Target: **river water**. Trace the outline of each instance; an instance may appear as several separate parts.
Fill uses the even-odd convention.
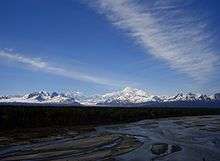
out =
[[[204,116],[182,117],[169,118],[145,120],[133,123],[116,125],[102,126],[97,127],[95,131],[82,134],[70,137],[70,136],[53,137],[41,139],[37,141],[28,143],[18,143],[7,146],[0,149],[0,160],[4,161],[23,160],[33,160],[38,161],[43,160],[80,161],[220,161],[220,116],[216,115],[217,116]]]

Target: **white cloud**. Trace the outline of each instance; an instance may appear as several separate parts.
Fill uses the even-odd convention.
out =
[[[36,58],[26,57],[23,55],[15,53],[12,53],[4,51],[0,51],[0,60],[4,59],[13,61],[17,63],[19,63],[28,67],[28,69],[33,69],[38,70],[42,72],[45,72],[60,76],[61,76],[72,79],[77,80],[89,82],[93,82],[93,83],[111,86],[117,86],[122,85],[116,81],[104,79],[89,75],[85,73],[78,72],[73,69],[67,69],[52,65],[51,65],[47,62],[43,61],[39,58]]]
[[[123,30],[139,44],[146,49],[146,53],[150,53],[158,58],[165,60],[171,68],[187,74],[196,80],[203,81],[209,77],[207,76],[215,70],[215,65],[219,59],[213,52],[212,45],[212,32],[207,30],[207,25],[205,17],[207,15],[199,15],[195,12],[192,13],[184,6],[191,5],[184,0],[175,1],[171,0],[148,1],[140,4],[140,1],[130,0],[90,0],[88,4],[96,9],[100,13],[106,15],[113,25]]]

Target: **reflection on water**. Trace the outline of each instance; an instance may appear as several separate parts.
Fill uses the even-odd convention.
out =
[[[97,161],[154,161],[158,160],[171,161],[220,161],[220,116],[199,116],[197,117],[184,117],[159,119],[145,120],[134,123],[126,124],[96,127],[96,131],[78,135],[76,136],[65,136],[57,138],[40,139],[36,142],[30,143],[20,143],[6,147],[2,147],[0,150],[0,160],[47,160]]]

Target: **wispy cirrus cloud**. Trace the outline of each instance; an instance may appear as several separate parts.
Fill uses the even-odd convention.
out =
[[[103,85],[114,86],[119,86],[122,85],[118,82],[114,80],[111,80],[97,77],[84,73],[76,71],[73,69],[65,69],[65,68],[53,65],[39,58],[27,57],[21,54],[8,52],[3,50],[0,50],[0,60],[9,60],[23,65],[29,69],[32,69],[37,70],[41,72],[44,72],[59,76],[61,76],[72,79],[77,80],[88,82],[90,82]]]
[[[115,26],[123,30],[127,34],[134,39],[134,41],[146,49],[146,53],[149,53],[160,59],[164,60],[171,68],[177,70],[190,76],[194,79],[199,81],[203,81],[207,79],[209,74],[215,70],[215,66],[219,59],[212,48],[213,32],[208,30],[208,26],[205,14],[199,14],[194,11],[190,10],[190,6],[193,1],[189,3],[184,0],[174,1],[176,0],[157,0],[149,1],[123,0],[87,0],[88,4],[98,12],[105,15],[112,23]]]

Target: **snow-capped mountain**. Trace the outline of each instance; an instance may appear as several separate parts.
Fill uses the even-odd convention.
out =
[[[127,87],[123,89],[123,90],[110,93],[105,94],[100,96],[99,100],[98,100],[97,104],[101,104],[106,105],[104,104],[121,105],[134,104],[138,104],[146,102],[158,101],[158,102],[162,101],[160,98],[160,97],[149,94],[147,91],[137,89],[135,88]]]
[[[43,91],[39,91],[41,92],[35,92],[21,96],[14,96],[0,97],[0,102],[3,103],[28,103],[35,104],[33,103],[50,104],[65,104],[78,105],[79,103],[75,101],[76,100],[72,97],[69,97],[63,94],[59,94],[56,92],[50,93]]]
[[[158,106],[163,105],[169,105],[174,104],[176,105],[185,103],[190,104],[206,103],[210,103],[217,100],[211,97],[204,94],[198,94],[188,93],[186,94],[180,93],[174,96],[161,96],[153,95],[143,90],[139,90],[134,88],[126,87],[126,88],[120,91],[110,93],[100,96],[96,103],[96,104],[101,105],[118,106],[123,105],[132,105],[130,106],[137,105],[154,105]]]
[[[82,93],[83,92],[75,91],[71,91],[69,92],[63,93],[63,95],[70,98],[74,98],[76,102],[80,102],[80,103],[85,101],[89,99],[90,98],[92,97],[90,96],[88,96]]]
[[[196,94],[190,93],[186,94],[180,93],[172,97],[169,97],[169,98],[162,100],[166,102],[169,101],[199,101],[197,100],[206,101],[211,101],[211,97],[208,96],[204,94]]]
[[[188,93],[186,94],[180,93],[174,96],[159,96],[151,94],[145,90],[140,90],[135,88],[127,87],[121,90],[101,95],[88,96],[80,92],[75,92],[75,91],[63,93],[59,93],[55,92],[50,93],[43,91],[30,93],[25,95],[19,96],[0,96],[0,103],[30,103],[53,104],[59,104],[80,105],[78,104],[87,105],[96,105],[119,106],[135,106],[146,105],[165,106],[174,105],[176,106],[185,104],[188,105],[198,104],[200,105],[207,104],[205,105],[213,104],[213,102],[220,102],[220,94],[218,93],[212,96],[208,96],[204,94],[198,94]]]

